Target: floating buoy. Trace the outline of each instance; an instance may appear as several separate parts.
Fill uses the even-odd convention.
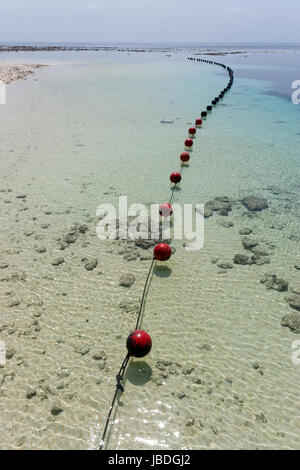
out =
[[[191,139],[186,139],[185,142],[185,146],[188,147],[192,147],[193,145],[193,140]]]
[[[136,330],[129,335],[127,339],[126,346],[129,353],[132,356],[139,358],[145,357],[150,351],[152,346],[152,341],[150,335],[146,332],[142,330]]]
[[[160,261],[167,261],[171,256],[172,252],[171,248],[168,244],[164,243],[159,243],[161,244],[156,245],[154,249],[154,258]]]
[[[179,183],[181,180],[181,174],[178,172],[174,172],[170,175],[170,179],[172,183]]]
[[[181,161],[184,162],[188,162],[190,159],[190,154],[187,152],[183,152],[180,156]]]
[[[203,111],[202,113],[201,111],[201,116],[202,118],[207,116],[207,111]]]
[[[172,215],[173,213],[172,205],[168,203],[164,203],[160,205],[159,209],[159,213],[161,216],[168,217]]]
[[[196,119],[195,124],[197,127],[203,126],[202,125],[203,121],[201,120],[203,119],[200,118]]]
[[[212,106],[210,105],[207,106],[207,111],[212,111]]]
[[[192,136],[194,136],[196,133],[196,128],[195,127],[191,127],[189,130],[189,134]]]

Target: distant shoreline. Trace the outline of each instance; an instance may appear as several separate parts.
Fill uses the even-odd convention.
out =
[[[150,52],[171,52],[182,51],[182,48],[154,47],[145,48],[139,47],[131,47],[109,46],[54,46],[49,45],[45,46],[29,45],[0,45],[0,52],[63,52],[68,52],[73,51],[80,52],[93,51],[91,52],[104,51],[111,52],[115,51],[120,52],[135,52],[139,53]],[[199,48],[195,48],[195,55],[220,55],[243,54],[249,51],[233,50],[228,51],[212,49],[200,50]]]

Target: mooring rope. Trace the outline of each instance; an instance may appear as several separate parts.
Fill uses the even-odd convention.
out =
[[[128,349],[128,352],[124,359],[116,376],[116,389],[110,406],[105,425],[100,445],[99,450],[103,449],[112,413],[117,399],[118,393],[124,393],[124,387],[122,384],[128,363],[130,359],[135,354]],[[206,110],[201,113],[201,119],[196,119],[196,127],[201,127],[203,122],[202,119],[207,117],[208,113],[212,111],[213,107],[224,97],[225,93],[229,91],[233,84],[234,74],[232,69],[224,64],[203,59],[188,57],[188,60],[202,62],[219,66],[227,70],[230,77],[228,84],[219,94],[219,95],[212,100],[211,105],[206,106]],[[151,283],[153,271],[157,260],[167,260],[171,255],[171,249],[169,254],[164,254],[165,257],[160,257],[155,254],[155,249],[160,245],[157,245],[154,250],[154,255],[145,282],[137,319],[135,330],[132,335],[137,332],[140,327],[146,301],[147,294]],[[171,194],[168,205],[169,207],[169,215],[172,215],[172,208],[171,204],[173,203],[177,186],[181,179],[181,174],[184,167],[184,162],[188,161],[190,157],[188,153],[184,152],[181,156],[182,162],[180,166],[180,172],[171,174],[170,178],[174,185],[171,190]],[[148,349],[144,345],[145,352],[140,355],[136,355],[136,357],[142,357],[150,351],[151,347],[151,338],[147,335],[150,340],[150,347],[148,343]],[[185,142],[187,148],[190,148],[194,145],[192,139],[187,139]],[[189,129],[192,138],[196,133],[196,129],[194,128]],[[127,341],[127,348],[128,346],[128,339]]]

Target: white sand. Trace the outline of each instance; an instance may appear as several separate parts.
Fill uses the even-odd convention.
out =
[[[21,80],[26,79],[30,75],[34,73],[36,69],[44,66],[40,64],[0,64],[0,80],[6,84],[10,83],[17,80]]]

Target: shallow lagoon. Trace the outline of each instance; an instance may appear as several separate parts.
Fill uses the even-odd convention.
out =
[[[138,249],[136,259],[127,262],[128,254],[118,242],[100,242],[96,236],[96,209],[101,202],[117,202],[119,195],[127,195],[129,202],[154,203],[166,202],[170,194],[169,173],[178,169],[178,158],[189,126],[227,81],[227,75],[209,65],[186,62],[187,53],[129,54],[105,53],[26,55],[27,61],[52,64],[25,81],[9,85],[7,105],[0,108],[2,135],[0,153],[1,264],[6,267],[0,270],[1,305],[0,338],[11,352],[4,368],[0,369],[2,448],[97,448],[114,388],[115,374],[124,355],[125,340],[135,323],[135,312],[150,263],[151,254]],[[185,169],[180,191],[176,193],[176,203],[204,203],[219,196],[229,196],[233,209],[228,218],[213,214],[205,223],[205,246],[200,252],[186,252],[182,241],[173,242],[177,252],[167,264],[167,270],[155,270],[142,325],[152,335],[153,349],[145,361],[132,361],[126,377],[126,390],[121,399],[110,434],[108,448],[115,449],[294,449],[299,448],[299,367],[292,363],[292,343],[300,336],[281,326],[281,317],[295,312],[285,299],[291,294],[267,288],[259,281],[269,272],[289,281],[290,288],[299,285],[299,271],[294,266],[299,264],[299,108],[288,100],[266,93],[279,88],[272,78],[288,54],[276,55],[275,63],[267,55],[263,66],[261,54],[248,57],[227,56],[219,59],[235,69],[236,80],[232,90],[197,134],[190,167]],[[250,227],[253,237],[267,250],[270,264],[242,266],[224,269],[220,266],[231,262],[237,253],[244,253],[240,229]],[[253,194],[267,199],[270,208],[256,214],[249,213],[240,203],[241,198]],[[61,251],[61,242],[75,223],[88,225],[89,231],[78,234],[75,243]],[[129,289],[119,286],[119,277],[125,273],[135,274],[136,281]],[[85,269],[86,260],[98,259],[98,266],[92,272]],[[288,74],[284,74],[279,85],[286,87]],[[65,259],[60,265],[52,264],[59,256]],[[15,56],[7,54],[1,60],[15,60]],[[25,55],[17,54],[18,61],[25,60]]]

